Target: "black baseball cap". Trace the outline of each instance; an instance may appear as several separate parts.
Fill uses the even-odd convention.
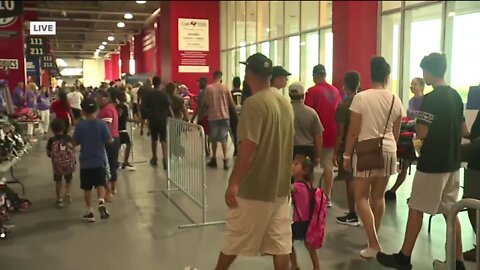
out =
[[[266,77],[272,75],[273,71],[273,67],[272,62],[269,58],[264,55],[260,53],[256,53],[247,58],[248,59],[244,62],[239,62],[247,66],[245,67],[257,75]]]
[[[286,77],[291,75],[291,73],[286,70],[281,66],[275,66],[273,67],[272,76],[272,81],[275,78],[284,76]]]
[[[324,65],[320,64],[319,64],[314,67],[312,72],[313,76],[320,75],[326,75],[326,70]]]
[[[96,112],[98,108],[98,105],[95,99],[91,98],[86,98],[82,101],[81,106],[82,110],[87,113],[91,113],[92,114]]]

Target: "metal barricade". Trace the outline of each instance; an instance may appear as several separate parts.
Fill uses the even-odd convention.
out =
[[[446,237],[447,241],[446,248],[446,260],[447,261],[443,262],[436,260],[433,265],[435,270],[456,270],[456,228],[455,224],[458,213],[464,210],[465,208],[470,209],[476,209],[476,246],[479,247],[480,241],[480,201],[473,199],[463,199],[458,202],[452,207],[447,215],[447,224]],[[480,249],[476,248],[476,263],[477,261],[476,269],[480,269]]]
[[[202,126],[171,118],[169,118],[167,124],[167,143],[168,147],[167,170],[167,192],[180,191],[201,208],[202,212],[202,218],[201,222],[197,223],[184,211],[178,205],[174,203],[185,216],[190,219],[193,223],[179,226],[179,228],[186,228],[222,224],[225,222],[221,221],[207,222],[207,198],[206,165],[205,134]]]

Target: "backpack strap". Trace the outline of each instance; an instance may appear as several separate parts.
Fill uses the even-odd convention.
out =
[[[300,182],[307,188],[307,189],[309,193],[309,203],[310,217],[309,221],[311,220],[311,216],[312,216],[315,209],[315,194],[316,188],[313,187],[307,183],[303,181]]]
[[[299,212],[295,202],[294,196],[292,193],[292,201],[294,208],[294,210],[299,218],[302,220],[303,220],[303,219],[300,214],[300,212]]]

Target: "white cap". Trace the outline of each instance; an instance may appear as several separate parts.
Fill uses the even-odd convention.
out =
[[[304,87],[301,82],[293,82],[289,87],[289,95],[292,96],[301,96],[305,94],[305,91]]]

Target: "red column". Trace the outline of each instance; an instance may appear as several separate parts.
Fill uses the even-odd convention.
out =
[[[128,74],[130,70],[130,42],[126,42],[126,44],[121,46],[120,47],[120,53],[121,67],[121,71],[122,75],[124,73]]]
[[[23,20],[21,15],[12,19],[9,24],[0,26],[0,32],[10,32],[15,33],[15,35],[7,38],[2,38],[0,45],[0,59],[5,59],[6,61],[2,64],[9,64],[9,69],[0,69],[0,79],[4,79],[8,80],[11,92],[16,86],[19,81],[25,83],[26,79],[25,57],[24,48]],[[8,20],[9,18],[4,18]]]
[[[161,26],[161,20],[158,16],[154,24],[155,38],[155,74],[160,77],[162,77],[162,72],[161,74],[162,66],[161,60],[162,56],[162,44],[161,33],[161,29],[160,24]]]
[[[333,43],[333,83],[337,88],[342,89],[342,84],[344,73],[350,70],[355,70],[359,72],[361,76],[361,85],[363,90],[371,86],[370,73],[370,59],[377,54],[378,5],[378,1],[332,1],[333,5],[332,10],[333,14],[332,21]]]
[[[133,48],[134,47],[133,51],[135,62],[135,73],[144,73],[143,64],[143,36],[142,34],[138,34],[134,36]]]
[[[119,79],[120,77],[120,72],[119,61],[120,57],[119,53],[112,53],[110,54],[111,64],[111,75],[113,80]]]
[[[111,59],[106,59],[104,60],[105,74],[105,79],[106,81],[110,81],[113,80],[112,71],[112,64]]]

